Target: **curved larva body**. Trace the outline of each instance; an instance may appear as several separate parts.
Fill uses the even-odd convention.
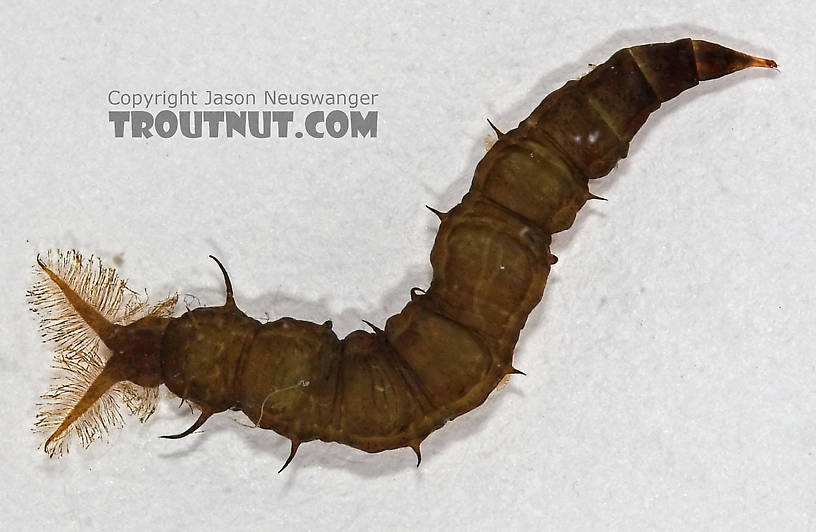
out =
[[[639,46],[621,50],[580,80],[572,81],[548,96],[518,128],[502,135],[477,166],[470,190],[451,211],[438,214],[442,223],[431,253],[433,280],[427,291],[413,290],[410,301],[400,313],[388,319],[383,330],[356,331],[341,340],[332,331],[330,321],[321,325],[287,318],[263,324],[241,312],[234,303],[228,278],[226,305],[195,309],[175,318],[152,315],[112,331],[78,311],[114,354],[92,387],[51,438],[63,432],[104,390],[104,385],[125,379],[147,387],[162,382],[173,392],[201,407],[201,417],[182,437],[201,425],[212,413],[239,408],[259,427],[276,431],[292,441],[292,457],[299,443],[317,439],[342,443],[370,452],[409,446],[419,454],[419,443],[442,424],[480,405],[503,378],[514,371],[512,361],[515,344],[531,310],[540,301],[554,257],[550,252],[551,234],[569,228],[582,204],[595,197],[588,191],[588,180],[605,176],[628,151],[629,142],[647,118],[660,104],[700,82],[752,66],[775,67],[774,62],[755,58],[709,43],[687,39],[671,43]],[[156,351],[132,354],[134,342]],[[59,275],[44,267],[53,282]],[[70,293],[60,286],[75,307]]]

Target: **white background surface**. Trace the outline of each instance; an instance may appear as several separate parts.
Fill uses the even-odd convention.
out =
[[[343,529],[816,529],[816,365],[814,361],[814,95],[814,8],[790,2],[644,3],[606,1],[477,6],[359,3],[345,8],[276,3],[206,8],[197,3],[42,5],[4,1],[0,18],[0,174],[3,184],[0,326],[3,462],[0,520],[5,529]],[[553,250],[561,258],[517,348],[516,365],[526,371],[484,404],[427,438],[419,470],[409,449],[371,455],[339,445],[307,443],[284,474],[276,473],[288,453],[288,442],[273,432],[240,427],[238,412],[218,415],[200,433],[176,442],[156,437],[185,429],[194,417],[167,399],[147,425],[133,420],[105,442],[52,461],[37,449],[39,438],[30,433],[37,397],[49,384],[49,355],[24,300],[36,254],[52,247],[73,248],[109,259],[124,252],[122,274],[157,298],[174,289],[215,305],[223,300],[221,276],[207,254],[217,254],[231,273],[239,305],[251,315],[333,321],[340,337],[369,320],[379,324],[404,306],[411,286],[426,286],[430,278],[428,255],[438,224],[423,204],[447,209],[460,199],[490,136],[488,117],[504,130],[516,126],[544,96],[623,46],[688,37],[702,38],[778,60],[780,72],[745,72],[698,87],[664,106],[634,139],[629,158],[592,190],[610,200],[585,207],[571,232],[556,236]],[[115,140],[108,119],[107,91],[186,89],[378,92],[378,139]]]

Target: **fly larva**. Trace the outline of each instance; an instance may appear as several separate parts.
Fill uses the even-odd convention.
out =
[[[276,431],[291,441],[290,463],[301,443],[316,440],[342,443],[370,453],[404,447],[413,448],[419,465],[421,442],[444,423],[479,406],[504,378],[518,371],[511,366],[515,345],[529,313],[540,302],[550,268],[557,260],[550,252],[551,234],[570,228],[579,209],[593,196],[587,182],[605,175],[627,154],[630,141],[648,117],[666,101],[699,83],[750,67],[776,68],[775,61],[753,57],[704,41],[685,39],[674,42],[625,48],[584,76],[551,93],[516,129],[502,134],[477,166],[470,189],[460,203],[445,213],[432,209],[442,222],[431,253],[433,280],[427,291],[412,289],[409,303],[381,329],[369,323],[374,332],[354,331],[340,341],[328,321],[318,324],[287,318],[261,324],[237,308],[229,277],[219,261],[226,285],[226,302],[219,307],[201,307],[171,318],[174,297],[150,309],[139,305],[113,271],[83,260],[75,251],[37,261],[43,277],[29,293],[33,308],[41,314],[43,334],[55,343],[58,363],[67,378],[45,395],[37,425],[51,433],[43,447],[51,456],[62,452],[67,437],[73,433],[86,445],[110,426],[122,423],[115,405],[122,400],[145,419],[153,410],[160,384],[200,408],[200,416],[188,429],[169,438],[187,437],[214,414],[231,409],[242,410],[255,426]]]

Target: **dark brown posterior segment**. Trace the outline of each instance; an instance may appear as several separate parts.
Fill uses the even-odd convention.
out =
[[[582,204],[595,197],[588,191],[588,180],[605,176],[628,151],[629,142],[653,110],[695,84],[749,67],[776,67],[774,61],[755,58],[708,42],[685,39],[671,43],[644,45],[621,50],[587,75],[550,94],[519,127],[502,135],[477,166],[470,191],[448,213],[438,213],[442,223],[431,253],[433,281],[425,294],[416,289],[403,311],[387,320],[384,330],[355,331],[341,341],[333,334],[330,321],[321,325],[285,318],[263,325],[237,309],[228,280],[225,306],[198,308],[171,320],[152,323],[153,336],[161,335],[161,380],[174,393],[197,404],[203,410],[198,422],[178,437],[191,433],[212,414],[238,407],[258,426],[278,432],[293,442],[289,463],[300,443],[316,439],[339,442],[371,453],[410,445],[418,455],[421,441],[446,422],[480,405],[504,376],[516,372],[511,364],[515,345],[528,315],[541,299],[550,267],[556,260],[549,250],[552,234],[569,228]],[[109,364],[128,354],[120,349]]]

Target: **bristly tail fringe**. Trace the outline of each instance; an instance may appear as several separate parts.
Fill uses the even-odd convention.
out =
[[[31,310],[40,317],[40,331],[44,340],[52,342],[54,346],[53,366],[58,372],[48,390],[41,396],[33,431],[50,435],[62,422],[102,371],[111,353],[71,304],[47,270],[61,279],[86,302],[111,323],[125,325],[147,315],[171,316],[178,297],[173,295],[151,307],[147,306],[146,299],[127,287],[126,281],[119,278],[114,268],[104,268],[100,259],[92,257],[86,260],[74,250],[65,252],[49,250],[44,258],[39,256],[35,268],[36,280],[27,295]],[[43,445],[44,451],[52,457],[68,452],[69,442],[74,437],[86,448],[95,440],[106,438],[111,428],[123,426],[124,420],[118,406],[123,404],[143,422],[154,412],[158,401],[158,388],[145,388],[123,380],[112,387],[67,430]]]

